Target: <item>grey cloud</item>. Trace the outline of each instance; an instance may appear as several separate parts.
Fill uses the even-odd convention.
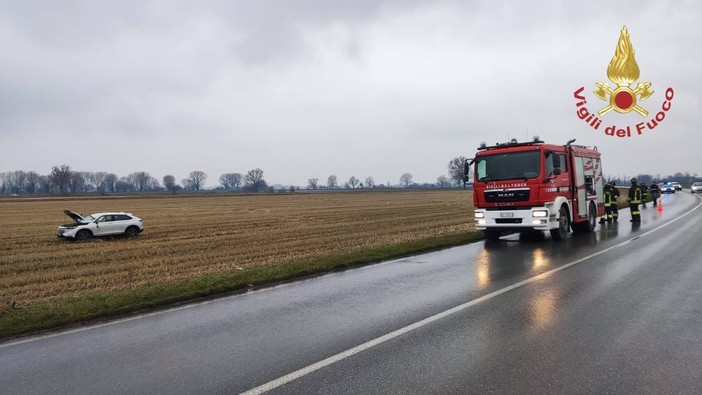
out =
[[[672,6],[664,2],[611,3],[415,1],[221,1],[195,2],[0,2],[0,45],[7,53],[0,65],[0,171],[21,168],[46,172],[52,165],[65,162],[65,152],[54,148],[69,138],[77,145],[104,145],[136,153],[130,164],[105,159],[96,169],[93,161],[78,157],[70,161],[75,168],[112,171],[123,174],[143,169],[158,177],[171,172],[179,179],[195,168],[209,172],[211,182],[224,172],[263,167],[270,181],[303,183],[313,175],[322,179],[334,172],[342,178],[373,176],[379,182],[396,181],[400,174],[410,170],[418,181],[434,181],[452,156],[471,155],[480,140],[491,142],[538,133],[547,140],[562,143],[575,136],[582,144],[597,145],[609,156],[605,170],[617,174],[644,172],[665,174],[680,170],[702,171],[692,147],[702,142],[693,129],[700,124],[700,52],[695,49],[702,36],[699,4],[685,1]],[[587,128],[576,116],[572,92],[581,85],[592,92],[595,81],[606,80],[606,69],[622,25],[628,24],[643,75],[662,93],[666,86],[676,86],[674,109],[660,130],[638,139],[616,140]],[[625,151],[646,156],[659,155],[658,147],[671,139],[688,141],[675,156],[662,156],[656,163],[627,161]],[[655,107],[662,101],[658,95],[645,104]]]

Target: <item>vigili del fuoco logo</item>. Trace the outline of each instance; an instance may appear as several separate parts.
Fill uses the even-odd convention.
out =
[[[649,112],[644,106],[643,102],[650,98],[654,93],[651,82],[640,82],[632,89],[633,84],[639,80],[640,74],[639,67],[635,59],[634,51],[627,28],[624,26],[621,30],[615,53],[607,69],[607,76],[614,86],[606,82],[596,82],[595,96],[607,104],[595,113],[585,107],[588,103],[583,93],[585,89],[584,86],[577,89],[574,93],[577,108],[576,112],[577,116],[595,130],[599,130],[605,117],[612,112],[623,114],[633,111],[645,119],[635,124],[622,127],[612,123],[604,128],[604,133],[609,136],[624,137],[630,137],[634,135],[642,135],[646,131],[652,131],[664,121],[666,114],[670,109],[674,93],[672,86],[665,90],[665,98],[658,112],[649,117]]]

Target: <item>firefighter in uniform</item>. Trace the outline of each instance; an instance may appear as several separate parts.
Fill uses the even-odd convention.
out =
[[[612,201],[613,195],[611,186],[607,183],[604,188],[603,193],[604,191],[604,197],[605,215],[599,220],[602,225],[605,221],[612,222]]]
[[[649,189],[653,202],[653,206],[657,206],[658,199],[660,196],[661,192],[660,188],[657,183],[652,183],[652,184]]]
[[[640,185],[641,190],[642,194],[642,206],[645,207],[649,196],[649,187],[643,182],[641,182]]]
[[[607,184],[611,187],[610,188],[612,195],[612,202],[611,206],[612,216],[613,221],[616,222],[618,221],[618,200],[620,196],[620,192],[618,188],[615,187],[615,181],[611,181]]]
[[[612,206],[616,206],[616,202],[614,200],[614,188],[611,183],[607,183],[603,189],[604,197],[604,201],[605,215],[601,218],[600,223],[606,222],[611,223],[614,219]]]
[[[628,192],[628,200],[630,205],[631,215],[632,217],[631,221],[636,223],[641,222],[639,207],[639,204],[641,204],[642,198],[642,192],[641,188],[637,183],[636,178],[631,178],[631,186]]]

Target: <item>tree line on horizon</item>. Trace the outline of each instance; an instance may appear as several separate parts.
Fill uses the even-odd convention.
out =
[[[75,171],[67,164],[52,166],[50,174],[42,175],[34,171],[18,170],[0,173],[0,194],[50,194],[91,193],[96,192],[100,194],[114,193],[151,192],[165,191],[173,193],[180,191],[200,191],[208,178],[207,173],[196,169],[178,183],[173,175],[165,175],[161,181],[144,171],[134,172],[122,177],[114,173],[102,172]],[[274,189],[265,181],[263,169],[257,168],[244,173],[224,173],[219,177],[217,190],[250,192],[269,192]],[[448,175],[440,175],[434,183],[415,183],[412,174],[404,173],[399,177],[400,186],[406,188],[442,188],[465,185],[463,181],[463,169],[464,157],[457,157],[450,161],[448,167]],[[327,179],[326,184],[321,184],[318,178],[310,178],[305,189],[378,189],[395,187],[389,182],[377,184],[371,175],[363,180],[352,176],[342,184],[333,173]],[[291,191],[302,187],[289,186]]]
[[[96,192],[100,194],[111,193],[152,192],[164,191],[175,193],[181,191],[196,192],[202,189],[208,177],[207,173],[196,169],[178,183],[173,175],[165,175],[161,181],[144,171],[134,172],[120,178],[115,173],[99,172],[73,171],[69,165],[53,166],[49,174],[41,175],[34,171],[18,171],[0,172],[0,194],[59,194]],[[274,188],[265,181],[263,169],[257,168],[244,173],[225,173],[220,176],[216,190],[251,192],[272,192]],[[399,186],[405,188],[441,188],[466,187],[463,175],[466,157],[460,156],[449,160],[447,175],[438,176],[435,183],[415,183],[411,173],[403,173],[399,179]],[[317,178],[309,178],[305,189],[313,190],[322,189],[380,189],[397,187],[389,182],[377,184],[371,175],[363,180],[352,176],[342,184],[333,173],[327,179],[325,185]],[[686,184],[701,180],[697,174],[678,172],[671,176],[640,174],[634,176],[640,181],[648,184],[669,181],[674,181]],[[627,176],[606,176],[605,181],[614,181],[618,185],[628,185],[631,177]],[[288,190],[292,191],[302,187],[290,186]]]
[[[173,193],[180,191],[200,191],[207,181],[207,174],[199,170],[192,171],[187,178],[182,179],[179,184],[173,175],[165,175],[161,181],[144,171],[134,172],[120,178],[115,173],[99,172],[73,171],[67,163],[59,166],[53,166],[50,173],[46,175],[41,175],[34,171],[27,172],[20,170],[5,172],[0,172],[0,193],[18,194],[22,193],[31,194],[53,194],[86,193],[96,192],[101,194],[110,193],[150,192],[165,191]],[[223,174],[220,178],[220,183],[228,189],[233,189],[251,192],[259,192],[264,190],[268,187],[263,177],[263,171],[257,168],[251,170],[244,175],[237,173],[231,173]]]

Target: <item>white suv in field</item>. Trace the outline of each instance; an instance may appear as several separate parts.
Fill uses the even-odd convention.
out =
[[[64,210],[65,214],[72,218],[75,222],[71,224],[65,224],[58,227],[57,234],[58,237],[78,240],[87,240],[94,236],[125,235],[130,237],[138,235],[143,229],[143,220],[130,213],[120,212],[105,212],[92,214],[86,217],[69,210]]]

